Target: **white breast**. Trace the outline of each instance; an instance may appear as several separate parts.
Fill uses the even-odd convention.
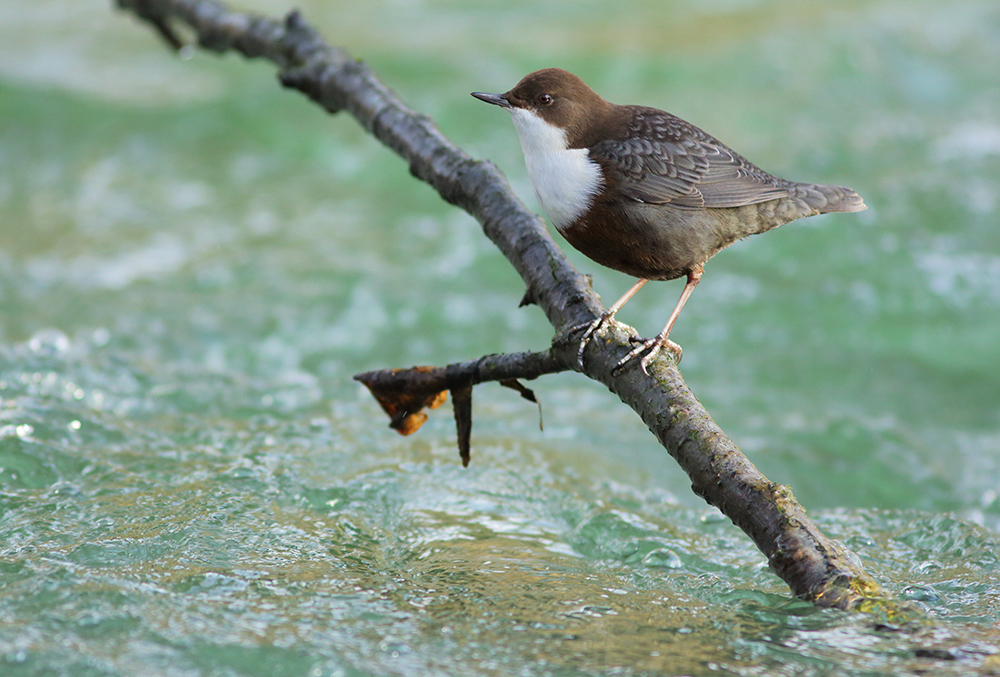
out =
[[[562,230],[588,210],[602,183],[602,176],[598,165],[590,157],[587,149],[568,149],[565,131],[548,123],[532,112],[519,108],[510,108],[512,119],[519,136],[529,177],[539,202],[557,229]]]

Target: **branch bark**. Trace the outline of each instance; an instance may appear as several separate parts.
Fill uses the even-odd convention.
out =
[[[576,363],[577,342],[568,337],[568,329],[596,318],[603,309],[589,282],[572,268],[546,230],[542,221],[524,208],[498,170],[488,161],[477,161],[449,142],[428,117],[408,109],[366,66],[341,49],[328,45],[295,11],[280,21],[230,11],[214,0],[117,0],[118,6],[148,21],[175,50],[182,44],[173,27],[177,21],[189,26],[201,47],[218,52],[235,51],[249,58],[265,58],[278,65],[281,84],[300,90],[331,113],[346,111],[374,136],[409,163],[411,174],[435,188],[443,199],[469,212],[519,273],[527,288],[525,299],[540,306],[557,333],[548,352],[488,357],[457,365],[372,372],[356,376],[379,398],[393,403],[393,425],[409,420],[418,426],[422,408],[440,403],[442,391],[457,395],[456,418],[461,438],[466,436],[462,462],[467,462],[468,428],[471,424],[471,387],[479,382],[529,378],[564,370],[581,370]],[[636,367],[612,376],[612,368],[631,347],[632,328],[612,322],[589,344],[583,374],[604,384],[639,414],[648,427],[691,478],[693,491],[723,512],[750,537],[796,596],[826,607],[876,610],[893,615],[899,610],[845,547],[822,534],[787,488],[766,479],[720,429],[690,391],[666,351],[649,365],[649,376]]]

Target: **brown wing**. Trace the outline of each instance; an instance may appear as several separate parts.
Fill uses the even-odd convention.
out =
[[[600,142],[589,148],[590,157],[601,165],[627,197],[638,201],[659,204],[669,203],[677,207],[694,209],[736,207],[763,202],[789,195],[780,180],[757,167],[700,129],[671,114],[651,108],[636,108],[627,138]]]

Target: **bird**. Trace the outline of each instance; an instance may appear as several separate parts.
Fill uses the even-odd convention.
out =
[[[718,252],[739,240],[804,217],[831,212],[854,212],[867,209],[861,197],[851,188],[784,180],[764,171],[708,133],[675,115],[653,107],[611,104],[586,85],[581,78],[561,68],[547,68],[529,73],[506,93],[472,92],[477,99],[506,109],[510,114],[522,148],[529,179],[539,203],[559,233],[576,249],[597,263],[638,279],[633,286],[597,319],[571,328],[583,332],[576,359],[582,371],[584,352],[592,337],[650,280],[686,279],[685,286],[662,331],[651,339],[632,338],[636,345],[613,368],[616,373],[639,355],[643,372],[663,347],[668,349],[679,363],[683,349],[668,338],[680,313],[704,274],[704,264]]]

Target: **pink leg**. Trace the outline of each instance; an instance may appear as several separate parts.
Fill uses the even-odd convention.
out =
[[[656,337],[643,341],[615,365],[614,370],[618,370],[641,353],[648,351],[641,359],[640,364],[645,373],[649,362],[657,355],[661,348],[665,346],[675,354],[676,361],[680,361],[682,350],[679,345],[669,340],[669,335],[682,309],[703,275],[703,266],[699,264],[692,267],[687,276],[687,281],[680,297],[663,329]]]
[[[587,325],[587,328],[581,339],[580,346],[578,352],[578,364],[583,370],[583,353],[586,347],[599,328],[608,320],[613,318],[614,316],[625,304],[649,279],[639,279],[628,291],[596,320]]]

